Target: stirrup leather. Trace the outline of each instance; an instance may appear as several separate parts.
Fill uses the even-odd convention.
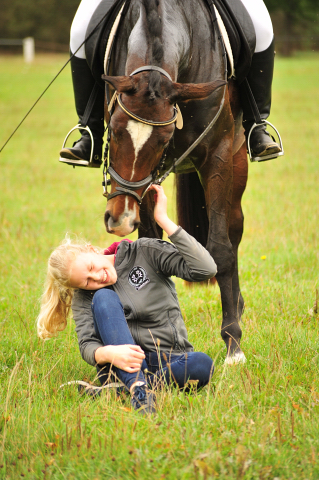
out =
[[[281,137],[279,132],[273,124],[266,120],[262,120],[261,124],[255,122],[252,126],[249,132],[247,139],[247,145],[249,157],[251,162],[259,162],[277,158],[277,157],[282,156],[284,155],[284,151]],[[253,156],[250,145],[250,139],[252,131],[257,127],[266,124],[270,126],[276,133],[279,141],[279,144],[281,151],[272,154],[260,156]]]
[[[84,130],[88,132],[90,136],[91,142],[91,150],[90,159],[89,161],[85,160],[70,159],[64,158],[60,156],[59,161],[73,166],[80,166],[91,167],[93,164],[94,141],[93,135],[91,129],[87,126],[83,126],[80,124],[78,124],[70,130],[65,138],[64,143],[63,141],[62,149],[65,148],[66,143],[69,137],[73,131],[78,130]]]

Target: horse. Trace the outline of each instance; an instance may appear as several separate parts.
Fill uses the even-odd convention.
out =
[[[111,71],[102,77],[113,95],[111,114],[107,112],[109,163],[110,187],[104,220],[107,231],[120,236],[128,235],[138,228],[139,236],[161,238],[162,233],[154,220],[154,191],[146,192],[153,181],[160,183],[169,171],[176,173],[178,223],[206,247],[216,262],[218,270],[216,277],[221,293],[222,313],[221,335],[227,350],[225,362],[229,364],[246,360],[240,345],[242,331],[239,323],[244,309],[244,301],[240,291],[238,272],[238,248],[243,232],[243,216],[241,201],[247,180],[248,170],[246,146],[242,125],[242,114],[236,83],[232,80],[228,81],[224,49],[216,22],[212,22],[211,12],[204,0],[173,1],[169,0],[130,0],[125,16],[121,21],[113,47]],[[184,158],[182,162],[175,161],[179,156]],[[182,129],[181,125],[181,115],[185,121]]]

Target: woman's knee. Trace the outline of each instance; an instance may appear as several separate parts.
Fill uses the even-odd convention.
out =
[[[79,6],[72,23],[70,35],[70,48],[72,53],[74,53],[84,41],[87,29],[91,18],[94,12],[102,0],[82,0]],[[76,54],[76,57],[85,59],[85,49],[83,45]]]
[[[200,366],[200,370],[203,375],[203,377],[205,377],[209,380],[212,375],[214,370],[214,366],[213,361],[208,355],[202,352],[194,352],[194,362],[199,368]]]
[[[93,314],[97,309],[106,308],[109,310],[111,308],[117,307],[123,310],[123,308],[119,298],[116,292],[115,292],[111,289],[102,288],[102,289],[97,290],[94,295],[92,302],[92,308]]]
[[[274,37],[272,22],[268,11],[266,6],[262,0],[241,0],[249,14],[255,29],[256,37],[256,44],[255,53],[261,52],[267,49],[270,45]]]
[[[166,373],[166,380],[170,383],[172,379],[182,389],[189,380],[198,382],[198,388],[201,388],[208,384],[213,373],[214,368],[212,359],[206,354],[202,352],[190,352],[183,355],[176,361],[171,363],[170,367]]]

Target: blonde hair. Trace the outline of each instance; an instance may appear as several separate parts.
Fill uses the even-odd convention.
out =
[[[67,324],[67,320],[70,310],[75,289],[70,286],[70,266],[71,262],[78,254],[88,252],[90,247],[99,252],[101,251],[96,247],[92,247],[87,242],[80,240],[75,244],[68,235],[61,245],[56,248],[49,257],[47,275],[45,283],[45,289],[41,299],[41,307],[39,315],[37,319],[37,330],[39,338],[46,339],[54,336],[60,331],[64,330]]]

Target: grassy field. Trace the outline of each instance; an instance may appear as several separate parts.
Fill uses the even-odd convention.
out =
[[[158,414],[148,420],[131,411],[129,400],[117,401],[113,395],[104,395],[95,401],[80,396],[74,387],[58,388],[64,382],[86,378],[94,381],[95,371],[80,359],[73,322],[55,339],[43,343],[36,337],[35,323],[48,254],[69,231],[83,236],[95,244],[103,246],[114,240],[103,229],[103,215],[106,201],[102,195],[101,171],[74,169],[58,163],[58,152],[66,132],[76,123],[69,70],[64,71],[0,156],[1,285],[0,290],[0,479],[122,479],[319,479],[319,381],[318,230],[318,136],[319,55],[304,53],[289,59],[277,58],[271,120],[281,129],[286,155],[276,161],[250,165],[250,177],[244,199],[245,231],[240,250],[240,277],[246,308],[243,320],[243,346],[248,362],[244,365],[224,368],[225,347],[220,337],[221,308],[218,288],[197,286],[187,290],[179,280],[177,287],[190,338],[196,349],[204,351],[215,359],[216,368],[212,384],[193,397],[167,390],[158,395]],[[40,57],[29,67],[19,57],[0,57],[0,141],[2,145],[18,122],[65,61],[65,56]],[[173,179],[169,178],[164,185],[169,196],[173,215]]]

